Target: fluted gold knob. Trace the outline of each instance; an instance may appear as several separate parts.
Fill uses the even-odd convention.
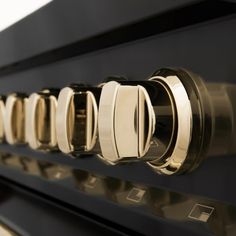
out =
[[[66,87],[61,90],[58,99],[58,105],[56,117],[56,128],[57,134],[58,146],[61,151],[65,153],[83,153],[91,151],[95,146],[97,139],[97,119],[98,111],[96,98],[100,90],[101,89],[95,88],[91,88],[92,92],[88,88],[77,86],[73,86],[71,87]]]
[[[50,89],[45,89],[40,92],[34,93],[29,96],[27,110],[28,110],[27,114],[26,123],[27,137],[29,145],[32,149],[49,150],[53,150],[57,149],[57,143],[55,123],[56,118],[57,98],[59,91]]]
[[[112,164],[129,159],[134,158],[141,157],[145,155],[150,146],[150,141],[155,129],[155,116],[149,95],[144,87],[140,85],[122,85],[116,81],[112,81],[107,83],[103,86],[99,106],[99,116],[98,121],[99,137],[99,141],[101,149],[101,157],[107,162]]]
[[[26,143],[25,121],[26,112],[27,96],[24,94],[18,93],[9,94],[6,100],[6,108],[4,120],[4,126],[6,141],[10,144],[22,144]]]

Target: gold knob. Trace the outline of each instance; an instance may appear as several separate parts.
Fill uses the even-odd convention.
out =
[[[116,81],[112,81],[107,83],[103,86],[99,106],[99,115],[98,119],[99,139],[102,159],[109,163],[114,164],[121,161],[143,157],[149,149],[151,143],[151,139],[155,129],[155,115],[150,98],[145,88],[140,85],[122,85]]]
[[[26,111],[27,97],[25,94],[15,93],[8,95],[6,102],[6,110],[4,122],[4,127],[6,139],[9,144],[22,144],[26,143],[25,126],[25,119]]]
[[[27,138],[29,145],[32,149],[51,150],[57,149],[57,143],[56,134],[55,121],[57,102],[58,90],[46,89],[40,92],[31,94],[28,100],[28,109],[26,121]]]
[[[61,90],[58,99],[58,105],[56,117],[56,128],[57,134],[58,146],[61,151],[65,153],[83,153],[90,152],[95,146],[97,138],[97,121],[98,111],[96,99],[97,94],[101,90],[98,88],[91,88],[92,91],[88,88],[77,86],[76,85],[72,87],[66,87]]]

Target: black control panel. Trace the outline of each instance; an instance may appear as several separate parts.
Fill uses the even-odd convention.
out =
[[[0,210],[0,225],[18,235],[66,235],[76,235],[92,228],[97,230],[86,231],[92,235],[204,235],[231,236],[236,234],[236,192],[234,187],[236,155],[236,99],[235,70],[236,40],[236,3],[232,1],[160,1],[119,3],[115,1],[89,2],[73,1],[69,3],[58,0],[51,3],[4,31],[0,33],[0,135]],[[39,229],[45,216],[59,230]],[[13,209],[23,210],[23,205],[26,213],[26,222]],[[27,227],[27,219],[33,227]],[[40,219],[33,218],[35,213]]]

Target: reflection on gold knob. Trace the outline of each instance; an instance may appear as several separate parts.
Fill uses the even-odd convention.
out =
[[[57,104],[57,100],[58,90],[46,89],[38,93],[34,93],[29,96],[27,109],[28,109],[26,120],[27,139],[30,147],[33,149],[52,150],[57,148],[56,130],[55,125],[55,119]]]
[[[4,122],[4,127],[6,139],[9,144],[21,144],[26,143],[25,126],[26,105],[27,103],[27,96],[24,94],[17,93],[13,93],[8,96],[6,102],[6,110]]]
[[[155,116],[149,95],[144,87],[139,85],[123,85],[114,81],[106,83],[103,87],[99,107],[99,117],[98,122],[99,136],[102,158],[107,162],[113,164],[117,162],[132,158],[143,157],[146,153],[150,146],[150,141],[155,129]]]
[[[98,111],[96,99],[95,94],[84,87],[75,86],[73,87],[66,87],[61,90],[58,99],[58,105],[56,117],[56,128],[57,134],[58,146],[61,151],[65,153],[73,153],[77,152],[80,153],[87,152],[91,151],[94,147],[96,143],[97,135],[97,119]],[[98,90],[98,88],[93,88],[93,90]]]
[[[0,143],[2,143],[4,141],[5,137],[4,125],[5,109],[5,98],[4,96],[0,96]]]

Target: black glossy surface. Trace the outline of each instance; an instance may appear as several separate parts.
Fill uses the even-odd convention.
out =
[[[45,197],[56,204],[66,207],[73,211],[82,213],[80,209],[84,210],[83,215],[94,219],[98,222],[104,221],[101,218],[106,218],[115,223],[117,215],[122,215],[122,219],[119,219],[119,223],[130,228],[134,232],[123,229],[125,233],[132,234],[137,231],[146,235],[154,235],[161,232],[165,234],[174,232],[175,227],[177,231],[177,236],[191,231],[191,235],[212,235],[223,236],[221,235],[233,236],[236,231],[236,207],[234,206],[203,197],[179,193],[164,189],[151,187],[147,185],[102,175],[87,171],[71,168],[65,165],[59,165],[52,162],[48,162],[38,159],[2,153],[0,169],[4,176],[12,181],[20,183],[21,188],[33,190],[36,183],[39,188],[34,193]],[[97,216],[86,213],[85,211],[90,211],[91,207]],[[122,231],[122,227],[118,225],[111,225],[118,230]],[[48,213],[40,204],[41,211],[48,215]],[[172,227],[166,228],[167,223]],[[31,200],[28,196],[26,201]],[[136,223],[142,222],[141,226]],[[80,198],[80,202],[75,200]],[[145,228],[148,224],[149,228]],[[96,232],[100,235],[99,231]],[[85,225],[85,228],[89,226]]]
[[[21,60],[71,43],[94,36],[126,24],[135,22],[153,15],[159,14],[169,10],[202,1],[196,0],[180,0],[176,1],[170,0],[149,0],[148,5],[145,0],[138,0],[140,1],[131,0],[125,3],[120,1],[112,0],[102,0],[98,1],[94,0],[87,2],[75,0],[66,1],[62,0],[55,0],[37,11],[34,14],[30,15],[11,27],[0,33],[0,64],[1,66]]]
[[[28,193],[18,188],[14,187],[1,180],[0,187],[0,219],[2,223],[4,223],[22,236],[27,236],[32,235],[37,236],[48,235],[92,235],[127,235],[126,233],[115,231],[110,228],[96,222],[73,212],[68,211],[57,205],[46,201],[39,197]]]

